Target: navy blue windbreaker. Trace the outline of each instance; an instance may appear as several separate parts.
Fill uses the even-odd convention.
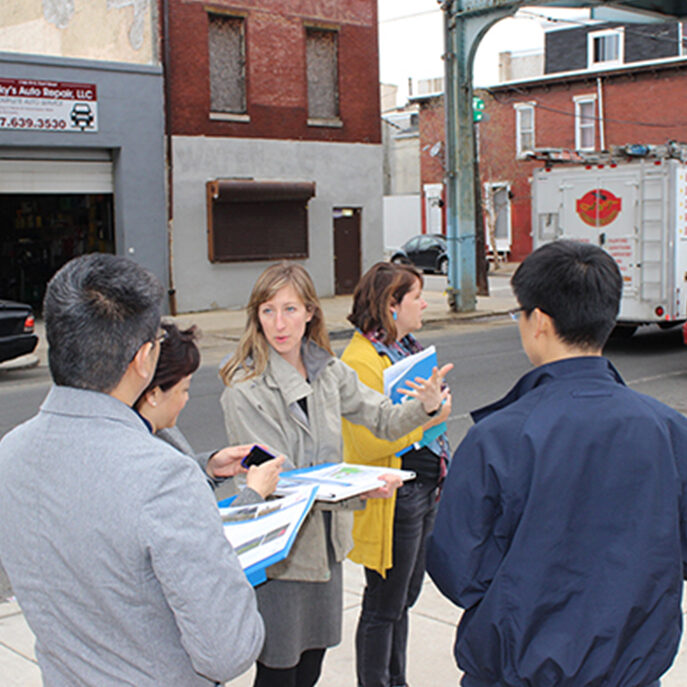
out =
[[[579,357],[546,364],[525,375],[504,399],[472,414],[476,423],[456,451],[444,487],[434,530],[428,545],[427,570],[443,594],[465,610],[456,635],[455,657],[466,676],[463,685],[523,687],[642,687],[657,679],[672,663],[681,635],[681,599],[687,540],[687,418],[657,401],[627,388],[610,362],[601,357]]]

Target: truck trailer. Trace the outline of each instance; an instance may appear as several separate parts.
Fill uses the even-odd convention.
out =
[[[687,320],[687,164],[681,159],[648,155],[640,158],[611,157],[581,164],[548,164],[534,171],[532,186],[532,228],[533,248],[557,239],[567,239],[595,243],[608,252],[618,263],[623,279],[623,292],[616,331],[630,336],[640,325],[657,324],[665,329]]]

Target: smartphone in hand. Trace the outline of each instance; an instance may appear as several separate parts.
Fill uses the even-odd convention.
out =
[[[241,464],[244,468],[248,468],[253,465],[259,465],[276,457],[256,444],[254,445],[246,456],[242,459]]]

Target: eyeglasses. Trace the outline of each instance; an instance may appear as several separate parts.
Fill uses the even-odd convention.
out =
[[[517,322],[519,318],[521,313],[526,311],[525,307],[520,307],[509,311],[508,315],[509,314],[512,320]]]
[[[162,344],[168,337],[168,331],[164,329],[160,329],[157,334],[153,340],[153,343],[158,342],[156,343]]]

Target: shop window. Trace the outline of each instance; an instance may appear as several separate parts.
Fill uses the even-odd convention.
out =
[[[308,257],[308,202],[315,194],[315,182],[275,182],[248,180],[232,180],[218,179],[207,182],[208,253],[210,262],[227,262],[303,258]]]
[[[575,109],[575,146],[576,150],[581,150],[592,151],[595,149],[596,137],[596,96],[581,96],[574,99]]]
[[[209,14],[208,36],[211,114],[242,115],[246,114],[246,70],[245,47],[245,19],[217,14]]]
[[[533,151],[535,146],[535,125],[534,104],[530,103],[519,103],[515,105],[516,117],[516,156],[519,158],[523,157],[529,152]]]
[[[588,35],[588,67],[591,68],[601,66],[610,66],[623,64],[624,58],[624,32],[622,28],[590,32]]]
[[[308,125],[341,126],[339,117],[338,62],[338,31],[307,27],[306,32],[306,56],[307,78],[308,116]]]

